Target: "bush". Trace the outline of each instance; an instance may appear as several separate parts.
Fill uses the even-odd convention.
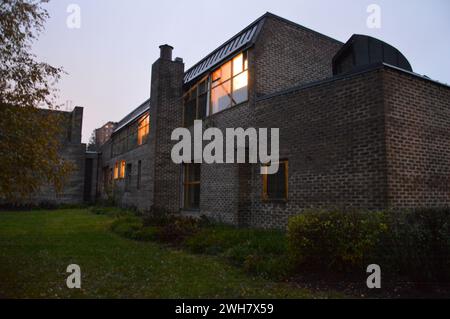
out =
[[[195,234],[199,229],[198,223],[194,218],[189,218],[171,217],[165,224],[165,225],[160,227],[159,231],[157,236],[160,241],[166,243],[180,245],[189,237]]]
[[[191,252],[205,254],[220,255],[227,259],[232,264],[242,267],[246,272],[265,277],[279,279],[285,276],[288,272],[288,259],[286,258],[287,246],[285,234],[280,231],[265,230],[245,229],[241,229],[228,226],[210,226],[200,230],[198,233],[186,240],[185,245]]]
[[[243,245],[249,245],[253,251],[270,254],[285,254],[287,246],[284,233],[280,231],[249,229],[241,229],[229,226],[218,225],[203,228],[194,236],[188,239],[185,244],[188,249],[195,253],[200,253],[216,255],[223,253],[231,248]]]
[[[437,282],[450,281],[450,209],[419,209],[412,211],[364,212],[347,212],[343,211],[319,212],[308,212],[290,219],[288,229],[289,256],[297,266],[313,268],[320,271],[342,271],[349,272],[355,268],[364,269],[368,265],[374,263],[380,265],[388,278],[402,278],[417,282]]]
[[[418,282],[443,281],[450,282],[450,209],[418,209],[418,210],[406,212],[392,212],[388,215],[390,230],[383,239],[383,244],[379,248],[378,254],[385,265],[387,265],[392,273],[402,274],[408,276],[410,280]]]
[[[289,254],[295,265],[324,270],[349,270],[369,264],[374,257],[375,248],[379,246],[382,235],[387,232],[386,217],[384,213],[376,212],[361,212],[351,211],[347,212],[335,211],[328,212],[321,211],[317,212],[306,212],[290,219],[288,229]]]
[[[141,228],[135,232],[133,236],[135,240],[147,242],[148,241],[155,241],[158,237],[159,231],[157,227],[151,226],[147,226]]]

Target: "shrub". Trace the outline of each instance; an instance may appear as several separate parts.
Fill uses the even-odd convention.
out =
[[[181,245],[187,238],[191,236],[197,232],[199,228],[198,223],[195,219],[189,218],[171,217],[169,221],[163,226],[161,226],[157,236],[160,241],[167,243]]]
[[[241,229],[229,226],[219,225],[202,228],[196,235],[188,239],[185,244],[193,253],[203,253],[215,255],[223,253],[234,247],[244,245],[249,245],[253,251],[270,254],[285,254],[287,245],[284,233],[280,231],[249,229]]]
[[[308,212],[290,219],[288,230],[289,256],[297,266],[312,267],[316,270],[331,270],[350,271],[356,267],[360,269],[372,263],[379,264],[382,268],[385,275],[390,279],[396,279],[401,278],[416,282],[450,282],[450,209],[417,209],[413,211],[364,212],[347,212],[343,211],[321,212]]]
[[[147,226],[139,229],[135,232],[133,236],[135,240],[142,241],[155,241],[158,237],[159,231],[157,227],[151,226]]]
[[[400,275],[406,275],[411,280],[418,282],[443,281],[450,282],[450,209],[419,209],[414,211],[392,212],[388,215],[390,230],[383,238],[383,244],[379,247],[378,252],[379,257],[389,269],[391,273],[396,273]]]
[[[285,234],[280,231],[248,229],[243,229],[227,226],[210,226],[200,230],[198,233],[186,240],[185,245],[189,250],[195,253],[217,255],[221,255],[234,265],[242,267],[246,272],[268,278],[279,279],[285,276],[288,272],[287,246]]]
[[[338,211],[306,212],[290,219],[288,229],[289,253],[295,265],[318,268],[322,270],[348,270],[368,264],[375,256],[375,248],[379,246],[382,234],[387,233],[386,214],[378,212],[362,212],[350,211],[346,212]]]

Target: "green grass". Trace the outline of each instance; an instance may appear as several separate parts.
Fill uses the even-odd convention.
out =
[[[134,241],[122,238],[109,230],[115,218],[107,215],[97,215],[82,209],[53,211],[11,212],[0,212],[0,297],[7,298],[307,298],[336,297],[336,294],[319,294],[300,289],[286,283],[276,283],[247,275],[241,270],[228,264],[218,257],[197,255],[171,249],[154,243]],[[66,267],[70,264],[79,264],[82,272],[82,289],[69,290],[66,286]]]

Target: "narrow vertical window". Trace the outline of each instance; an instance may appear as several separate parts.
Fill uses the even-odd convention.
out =
[[[132,181],[132,164],[127,164],[126,167],[126,171],[125,186],[125,190],[128,191],[130,190],[130,186]]]
[[[185,164],[184,167],[184,208],[190,210],[196,210],[200,208],[200,186],[201,164]]]
[[[147,140],[149,134],[150,122],[149,114],[147,114],[140,119],[138,123],[138,145],[140,145],[144,144]]]
[[[138,165],[137,178],[137,189],[139,190],[141,186],[141,176],[142,162],[140,161],[138,161]]]
[[[119,164],[120,163],[116,162],[114,168],[114,179],[118,179],[119,177]]]
[[[126,163],[123,159],[123,161],[121,161],[120,166],[119,177],[120,179],[124,179],[125,178],[126,168]]]
[[[273,200],[286,201],[288,198],[288,160],[283,160],[279,162],[279,171],[275,174],[263,174],[263,195],[262,193],[263,200],[268,201]]]

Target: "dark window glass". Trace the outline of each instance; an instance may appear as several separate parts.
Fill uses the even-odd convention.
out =
[[[288,183],[288,161],[281,161],[279,165],[279,169],[276,174],[268,175],[263,175],[263,179],[264,183],[263,188],[263,198],[266,200],[287,200],[288,196],[288,191],[287,187]]]
[[[201,164],[185,164],[184,167],[184,209],[199,209],[200,205],[200,186]]]
[[[138,165],[137,180],[137,189],[140,189],[141,183],[141,176],[142,162],[140,161],[138,161]]]
[[[185,103],[184,116],[184,125],[185,127],[189,127],[193,125],[196,118],[196,99],[190,99]]]
[[[126,169],[126,176],[125,185],[126,191],[130,191],[129,190],[131,184],[132,178],[132,164],[127,164]]]
[[[198,118],[201,119],[202,119],[206,118],[207,112],[207,105],[208,99],[207,94],[203,94],[199,96],[198,114]]]

